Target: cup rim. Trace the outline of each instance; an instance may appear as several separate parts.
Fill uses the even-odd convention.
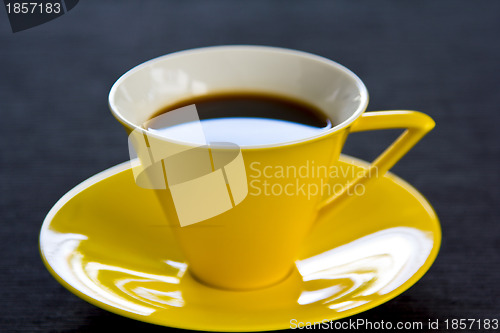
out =
[[[257,45],[221,45],[215,46],[202,47],[179,51],[156,57],[135,66],[123,74],[115,81],[110,90],[108,97],[108,105],[113,115],[120,123],[133,130],[137,130],[145,132],[152,136],[178,143],[184,145],[193,145],[193,143],[178,141],[162,137],[148,131],[140,126],[129,121],[119,112],[119,108],[114,102],[116,93],[120,84],[124,81],[131,75],[157,62],[176,57],[180,57],[191,54],[215,50],[259,50],[278,53],[285,53],[310,59],[334,67],[343,72],[353,79],[360,95],[360,102],[358,108],[344,121],[329,129],[313,135],[297,140],[269,144],[249,145],[243,145],[239,148],[243,150],[270,148],[276,148],[291,145],[302,144],[319,140],[332,134],[340,131],[348,127],[366,110],[369,99],[367,88],[361,79],[353,72],[346,67],[328,58],[311,53],[287,48]]]

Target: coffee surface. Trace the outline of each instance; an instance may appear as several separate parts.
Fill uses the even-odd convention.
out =
[[[324,113],[317,108],[299,100],[281,96],[246,92],[233,92],[227,93],[214,94],[187,99],[162,109],[153,116],[147,124],[147,129],[152,132],[171,139],[198,143],[199,136],[191,138],[189,133],[195,133],[200,124],[196,122],[187,122],[172,126],[165,127],[160,124],[161,115],[179,108],[194,104],[197,110],[205,137],[207,142],[230,142],[242,146],[274,144],[300,140],[316,135],[332,127],[332,123]]]

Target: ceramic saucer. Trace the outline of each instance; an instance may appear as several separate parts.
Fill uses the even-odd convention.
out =
[[[41,254],[47,268],[60,283],[76,295],[99,307],[124,316],[151,323],[187,329],[215,331],[253,331],[285,329],[295,325],[340,319],[376,307],[400,294],[418,281],[429,268],[437,255],[441,239],[440,225],[434,210],[422,195],[406,182],[390,173],[367,188],[365,194],[348,202],[331,221],[322,221],[306,240],[296,263],[297,270],[282,283],[257,291],[237,292],[214,289],[203,285],[192,278],[180,251],[170,233],[161,221],[164,217],[152,192],[136,187],[128,162],[99,173],[76,187],[61,198],[48,214],[41,229],[40,240]],[[362,169],[367,164],[343,155],[342,164]]]

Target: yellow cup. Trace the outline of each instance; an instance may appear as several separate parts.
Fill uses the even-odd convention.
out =
[[[241,146],[230,160],[246,172],[246,192],[236,202],[234,194],[229,208],[197,223],[182,225],[181,214],[173,199],[173,186],[155,190],[168,219],[167,223],[174,233],[188,263],[189,271],[195,278],[208,285],[224,289],[245,290],[265,287],[285,279],[294,267],[294,262],[302,241],[320,214],[332,214],[348,198],[354,198],[366,181],[381,176],[391,167],[434,126],[434,121],[425,114],[414,111],[391,111],[365,112],[368,102],[368,93],[362,81],[351,71],[335,62],[309,53],[279,48],[256,46],[220,46],[183,51],[156,58],[138,66],[123,75],[112,87],[109,98],[111,112],[124,126],[129,134],[136,133],[160,140],[146,131],[143,126],[159,109],[190,97],[229,91],[248,91],[290,96],[313,105],[324,111],[334,124],[332,128],[298,141],[254,146]],[[335,181],[335,172],[346,172],[335,167],[348,133],[368,130],[406,128],[401,136],[378,157],[364,173],[357,175],[349,185]],[[190,143],[170,141],[174,150],[186,151],[193,147]],[[211,154],[224,153],[226,148],[214,146],[210,150]],[[224,175],[229,190],[232,185],[226,169]],[[145,155],[136,147],[142,163]],[[342,223],[333,219],[332,223]]]

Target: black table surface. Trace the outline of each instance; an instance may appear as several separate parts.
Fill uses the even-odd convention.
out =
[[[82,1],[68,13],[48,23],[17,33],[12,33],[4,10],[0,8],[0,119],[1,123],[0,186],[0,332],[102,332],[126,328],[139,331],[164,331],[163,327],[139,322],[110,313],[85,302],[59,285],[45,269],[38,251],[38,236],[42,220],[54,203],[68,190],[95,173],[126,160],[128,153],[125,133],[107,109],[107,96],[112,83],[128,69],[146,60],[175,51],[211,45],[236,44],[270,45],[309,51],[332,59],[357,72],[370,91],[370,110],[411,109],[423,111],[436,119],[437,127],[393,168],[393,172],[410,182],[428,198],[440,217],[443,233],[442,247],[435,263],[423,278],[411,288],[391,301],[353,317],[376,321],[417,321],[463,319],[500,319],[500,55],[500,1],[249,1]],[[344,152],[366,159],[373,159],[398,133],[385,131],[350,136]]]

